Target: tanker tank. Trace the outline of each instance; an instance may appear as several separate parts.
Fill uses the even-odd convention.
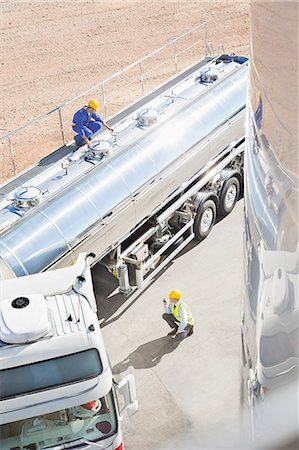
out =
[[[118,135],[112,136],[106,131],[100,133],[92,149],[82,148],[7,194],[0,204],[1,227],[0,232],[0,268],[3,278],[31,274],[73,263],[80,252],[94,252],[96,262],[106,255],[156,212],[173,196],[177,189],[197,174],[228,146],[244,136],[245,108],[247,87],[248,65],[246,58],[233,56],[216,58],[207,62],[199,69],[189,70],[185,77],[179,76],[170,88],[165,85],[156,96],[152,96],[140,108],[140,103],[114,125]]]

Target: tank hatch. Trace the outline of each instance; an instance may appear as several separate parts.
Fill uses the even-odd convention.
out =
[[[197,75],[197,79],[202,83],[212,83],[218,79],[219,77],[219,73],[217,69],[214,69],[210,67],[207,69],[205,68],[201,70],[199,74]]]
[[[145,108],[147,109],[143,109],[137,113],[137,118],[138,126],[147,127],[148,127],[156,123],[158,119],[159,113],[155,109],[149,108]]]
[[[106,156],[110,156],[112,152],[111,143],[105,140],[99,140],[94,142],[92,148],[88,149],[85,153],[85,156],[96,159],[101,159]]]
[[[16,206],[20,208],[30,208],[40,203],[42,195],[41,191],[38,187],[32,186],[23,186],[19,188],[14,192],[14,201]]]
[[[32,342],[41,338],[50,331],[51,325],[49,321],[47,304],[45,298],[39,294],[34,294],[29,296],[5,299],[1,301],[0,318],[0,340],[9,344],[16,344]]]

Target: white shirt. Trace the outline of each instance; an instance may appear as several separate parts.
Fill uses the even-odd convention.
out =
[[[186,327],[188,324],[188,314],[186,309],[183,305],[180,308],[180,323],[178,329],[178,333],[183,332]],[[172,305],[174,305],[170,302],[167,306],[163,307],[165,308],[165,313],[170,314],[172,314]],[[175,305],[176,309],[181,303],[182,305],[182,302],[180,299]]]

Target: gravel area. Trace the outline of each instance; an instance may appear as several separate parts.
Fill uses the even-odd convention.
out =
[[[0,60],[1,68],[0,137],[70,99],[199,24],[208,21],[208,40],[216,51],[221,43],[226,52],[232,51],[236,53],[248,54],[249,26],[249,1],[228,0],[224,1],[174,0],[106,0],[29,0],[0,0],[1,15],[0,22]],[[32,164],[58,147],[62,139],[58,131],[59,118],[56,114],[12,139],[18,172]],[[8,144],[1,143],[0,148],[4,178],[11,176],[12,168],[8,157],[9,149]],[[70,122],[74,110],[82,104],[82,98],[77,105],[72,105],[65,111],[66,139],[73,137]],[[126,87],[118,90],[123,102],[127,102]],[[188,65],[188,52],[179,58],[179,63]],[[154,81],[159,83],[159,75]],[[107,116],[111,115],[112,111],[107,111]],[[124,80],[123,87],[128,80]]]

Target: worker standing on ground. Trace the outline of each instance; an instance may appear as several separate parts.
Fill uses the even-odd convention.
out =
[[[92,99],[88,101],[88,105],[83,107],[74,114],[72,126],[73,130],[77,133],[74,138],[77,145],[80,146],[87,144],[88,147],[92,147],[91,146],[90,138],[104,125],[109,131],[113,132],[114,130],[106,124],[96,112],[99,108],[99,101]]]
[[[167,334],[174,336],[177,341],[180,342],[188,336],[192,336],[193,332],[194,323],[191,311],[190,310],[186,303],[181,300],[182,295],[180,291],[176,290],[172,290],[168,295],[170,302],[168,305],[165,299],[163,300],[164,308],[164,313],[162,316],[163,318],[173,330]]]

